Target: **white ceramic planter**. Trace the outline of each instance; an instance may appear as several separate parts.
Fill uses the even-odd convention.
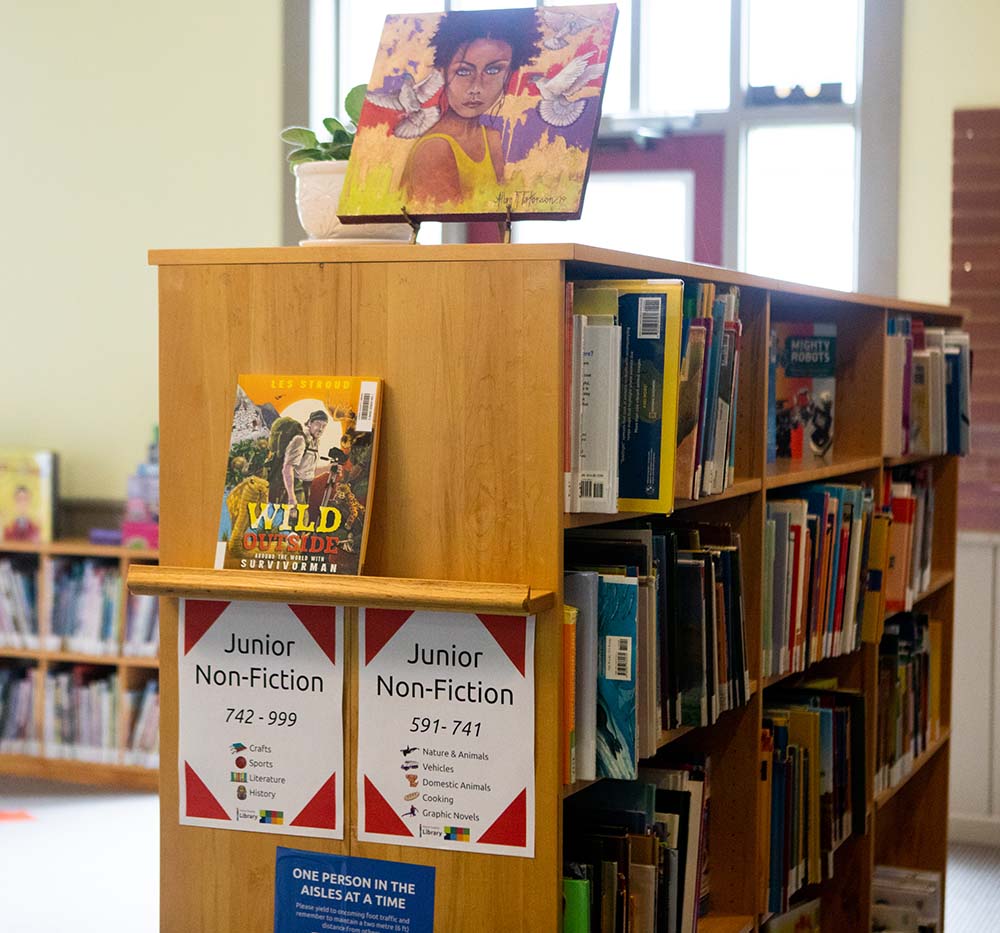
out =
[[[300,245],[327,245],[332,242],[351,242],[406,241],[410,235],[410,227],[406,224],[342,224],[336,215],[348,163],[344,161],[318,161],[300,163],[295,166],[296,186],[296,202],[299,220],[310,239],[300,241]]]

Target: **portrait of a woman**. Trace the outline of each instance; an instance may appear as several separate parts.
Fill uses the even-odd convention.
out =
[[[504,178],[504,158],[500,131],[484,122],[484,115],[497,115],[513,74],[536,60],[542,38],[534,11],[526,10],[501,18],[476,12],[456,12],[444,15],[430,44],[434,51],[434,65],[444,80],[439,119],[414,145],[402,177],[403,188],[415,199],[448,202],[470,197],[473,192],[496,187]]]

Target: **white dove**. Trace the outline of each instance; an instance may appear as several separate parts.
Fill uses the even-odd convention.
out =
[[[546,49],[557,50],[564,48],[569,44],[566,40],[566,36],[575,34],[589,27],[599,25],[599,21],[573,12],[560,12],[543,9],[539,11],[545,25],[556,34],[543,40],[543,45]]]
[[[570,61],[556,74],[550,78],[539,77],[534,80],[539,90],[541,97],[538,107],[539,114],[544,121],[552,126],[563,127],[571,125],[582,115],[586,103],[585,99],[572,101],[568,98],[582,89],[591,81],[603,75],[605,68],[605,63],[589,64],[589,56],[580,56]]]
[[[415,138],[423,134],[437,123],[441,116],[440,108],[436,106],[426,107],[421,106],[432,98],[443,86],[444,80],[440,71],[434,70],[419,83],[415,83],[413,76],[408,72],[404,72],[402,84],[397,94],[378,91],[366,91],[365,99],[380,108],[403,111],[407,114],[397,125],[394,130],[394,136],[408,139]]]

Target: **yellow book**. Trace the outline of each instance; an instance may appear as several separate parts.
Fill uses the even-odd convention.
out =
[[[943,651],[943,621],[932,619],[929,622],[930,652],[929,663],[930,667],[929,678],[929,723],[930,741],[935,741],[939,739],[941,734],[941,694]]]
[[[808,782],[808,815],[801,825],[804,830],[808,823],[808,844],[802,857],[807,861],[809,882],[814,883],[821,881],[820,810],[821,780],[820,775],[821,767],[820,710],[792,706],[789,710],[789,741],[808,751],[808,771],[803,773],[803,790]]]
[[[576,780],[576,731],[575,727],[576,715],[575,687],[576,679],[576,627],[578,611],[575,607],[564,605],[563,648],[563,712],[562,735],[563,761],[563,784],[573,784]]]
[[[596,290],[605,294],[612,289],[617,292],[617,313],[622,332],[622,358],[618,490],[618,510],[669,514],[673,509],[683,284],[681,280],[653,279],[649,280],[602,280],[577,283],[577,301],[587,301],[587,291]]]
[[[885,586],[889,555],[888,548],[889,529],[893,520],[888,513],[878,513],[873,515],[867,568],[868,586],[864,603],[862,637],[864,642],[876,644],[880,641],[885,610]]]

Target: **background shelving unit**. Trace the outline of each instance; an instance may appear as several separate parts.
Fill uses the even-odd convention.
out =
[[[35,695],[34,724],[40,750],[38,755],[0,754],[0,773],[130,789],[156,790],[158,786],[158,769],[124,762],[129,727],[124,701],[126,691],[141,688],[149,678],[157,676],[159,661],[156,656],[132,656],[123,654],[121,643],[118,652],[97,654],[64,650],[46,646],[52,631],[52,565],[55,560],[77,558],[99,558],[117,566],[120,576],[119,630],[124,634],[128,600],[126,580],[131,565],[156,564],[159,552],[154,550],[92,544],[84,538],[67,538],[39,544],[0,541],[0,558],[17,555],[36,559],[36,600],[40,645],[37,649],[0,646],[0,664],[11,661],[29,662],[34,674],[36,691]],[[69,665],[87,665],[117,674],[118,746],[114,761],[103,762],[86,761],[50,753],[44,742],[45,695],[48,672]]]
[[[563,799],[583,786],[560,784],[561,621],[563,530],[627,518],[562,514],[563,308],[566,280],[662,276],[740,286],[743,329],[734,485],[719,497],[676,503],[686,518],[731,523],[744,545],[744,596],[752,696],[744,707],[728,711],[712,726],[665,733],[660,743],[679,753],[710,753],[713,762],[710,840],[712,910],[698,925],[702,933],[739,933],[757,929],[765,918],[757,869],[763,841],[757,832],[758,754],[764,700],[760,673],[763,545],[767,497],[819,479],[868,482],[880,490],[883,473],[897,462],[882,458],[884,336],[887,314],[908,312],[936,324],[959,325],[962,314],[945,308],[792,285],[725,270],[571,245],[366,246],[152,252],[151,263],[159,265],[162,561],[180,572],[211,568],[234,387],[239,372],[374,373],[386,379],[384,418],[364,587],[375,577],[516,583],[555,594],[552,608],[539,610],[536,634],[536,857],[531,860],[359,843],[356,837],[356,625],[348,615],[345,712],[347,836],[342,842],[295,839],[304,848],[430,865],[437,867],[436,931],[454,933],[522,930],[549,933],[560,929]],[[957,465],[953,457],[935,459],[934,581],[920,604],[946,623],[941,738],[916,762],[906,781],[875,799],[872,769],[867,776],[866,834],[849,838],[836,854],[834,878],[807,894],[823,897],[824,929],[868,930],[872,867],[878,862],[942,870],[945,866]],[[178,825],[176,656],[169,650],[163,656],[161,753],[162,929],[271,929],[275,838]],[[832,462],[766,464],[767,341],[772,321],[799,318],[839,323],[835,453]],[[863,649],[809,668],[866,694],[869,762],[874,761],[878,646]],[[162,637],[169,646],[177,636],[177,600],[162,600]],[[354,585],[349,579],[327,581],[331,604]],[[245,591],[247,598],[267,598],[267,578],[256,578]],[[183,573],[171,595],[186,592]],[[248,870],[262,883],[245,885]]]

